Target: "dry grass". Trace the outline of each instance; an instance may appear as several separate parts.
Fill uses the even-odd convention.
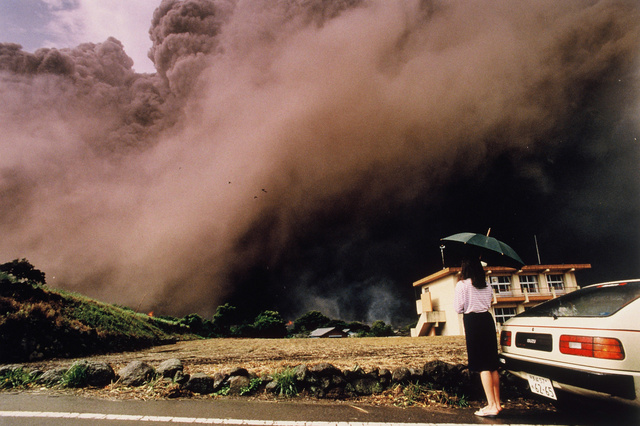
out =
[[[341,369],[359,366],[366,370],[376,368],[421,367],[428,361],[439,360],[455,364],[467,362],[464,336],[436,336],[434,337],[353,338],[339,339],[214,339],[180,342],[139,351],[96,356],[84,359],[107,361],[116,371],[131,361],[138,360],[146,362],[154,366],[169,358],[177,358],[183,361],[186,373],[201,372],[209,374],[218,371],[226,371],[235,367],[243,367],[259,375],[279,370],[287,366],[328,362]],[[32,364],[39,367],[68,366],[75,360],[53,360]]]

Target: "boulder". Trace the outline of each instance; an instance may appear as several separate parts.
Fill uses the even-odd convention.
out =
[[[351,369],[346,369],[342,371],[343,375],[347,381],[351,382],[355,380],[366,376],[368,374],[359,366],[357,366]]]
[[[321,376],[319,377],[309,376],[305,382],[305,387],[307,387],[312,394],[319,397],[324,397],[326,392],[331,386],[331,377]]]
[[[141,361],[132,361],[118,372],[120,383],[126,386],[139,386],[151,380],[155,377],[155,371],[153,367]]]
[[[439,386],[444,386],[446,382],[450,380],[449,374],[453,366],[450,364],[438,360],[436,361],[432,361],[426,364],[425,365],[423,370],[424,372],[424,379],[428,382],[435,384]]]
[[[424,373],[424,369],[422,368],[417,368],[409,367],[410,376],[410,380],[415,382],[419,382],[423,380]]]
[[[327,363],[319,363],[308,368],[309,373],[318,376],[323,377],[339,375],[342,375],[342,371],[337,368],[331,364]]]
[[[250,376],[249,372],[245,368],[237,367],[235,368],[233,368],[228,374],[230,377],[235,376],[243,376],[248,377]]]
[[[411,378],[411,374],[410,370],[406,367],[398,367],[398,368],[393,369],[391,379],[393,383],[405,383],[409,382]]]
[[[229,377],[228,375],[223,373],[217,372],[215,372],[213,376],[214,382],[214,392],[220,389],[224,384]]]
[[[279,388],[278,386],[278,382],[275,380],[270,380],[265,386],[265,391],[269,393],[277,393]]]
[[[300,364],[294,368],[294,372],[295,380],[299,382],[301,382],[305,381],[309,372],[306,364]]]
[[[308,368],[308,372],[306,376],[305,382],[313,386],[326,390],[331,387],[344,382],[344,377],[342,371],[328,363],[319,363],[321,364],[314,365]]]
[[[370,395],[381,392],[383,388],[379,381],[371,377],[361,377],[363,378],[358,378],[352,381],[350,384],[354,392],[359,395]]]
[[[244,388],[248,388],[251,382],[250,378],[248,376],[240,375],[236,375],[234,376],[230,376],[228,380],[229,386],[229,393],[233,395],[239,395]]]
[[[342,371],[331,364],[327,363],[319,363],[308,368],[305,380],[301,382],[305,388],[307,388],[312,395],[322,398],[331,395],[341,394],[347,382]],[[338,387],[341,391],[337,391]]]
[[[195,393],[204,394],[210,394],[214,392],[214,378],[203,373],[195,373],[189,377],[189,379],[184,385],[185,389]]]
[[[181,371],[177,371],[174,376],[172,380],[176,383],[183,385],[187,383],[190,377],[188,374],[186,375]]]
[[[104,387],[110,384],[116,377],[115,373],[111,366],[105,362],[81,360],[73,363],[70,369],[79,367],[84,369],[84,378],[83,383],[79,383],[80,386],[85,386]]]
[[[20,364],[9,364],[11,365],[6,365],[0,366],[0,376],[4,375],[9,374],[15,371],[15,370],[24,369],[24,366]]]
[[[177,372],[183,372],[183,365],[181,360],[174,358],[163,361],[156,369],[157,374],[163,377],[174,379]]]
[[[387,369],[383,368],[378,370],[378,379],[381,385],[386,388],[390,385],[392,378],[392,372]]]
[[[453,394],[466,395],[470,397],[474,397],[479,396],[478,399],[484,396],[484,392],[482,390],[482,386],[478,376],[478,383],[476,384],[467,366],[462,364],[451,365],[447,373],[447,380],[444,381],[443,386],[446,391]]]
[[[58,385],[61,381],[64,375],[68,370],[67,368],[57,367],[46,371],[37,379],[37,383],[47,386],[53,386]]]
[[[347,380],[345,378],[342,374],[338,374],[330,376],[330,386],[333,387],[343,387],[347,384]]]

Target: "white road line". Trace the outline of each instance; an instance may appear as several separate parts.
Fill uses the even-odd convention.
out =
[[[408,426],[425,426],[425,423],[349,422],[311,421],[294,421],[260,420],[229,419],[211,418],[156,416],[116,414],[95,413],[63,412],[19,411],[0,411],[0,418],[62,418],[77,419],[100,420],[128,421],[203,424],[230,425],[263,426],[391,426],[395,425]],[[446,423],[430,423],[429,426],[472,426],[471,424],[457,423],[458,424]],[[535,426],[533,425],[517,425],[520,426]]]
[[[362,422],[338,422],[316,421],[293,421],[259,420],[227,419],[213,418],[178,417],[162,416],[152,416],[117,414],[60,412],[22,411],[0,411],[0,418],[4,417],[23,418],[57,418],[80,419],[126,421],[152,422],[204,424],[231,425],[264,426],[390,426],[398,423]],[[416,423],[402,423],[402,426],[424,426],[424,424]]]

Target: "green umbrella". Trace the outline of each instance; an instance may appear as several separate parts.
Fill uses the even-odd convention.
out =
[[[507,244],[495,238],[476,233],[470,233],[466,232],[452,235],[441,239],[441,241],[464,245],[463,249],[466,255],[476,255],[480,257],[491,266],[510,266],[519,267],[525,264],[516,252]]]

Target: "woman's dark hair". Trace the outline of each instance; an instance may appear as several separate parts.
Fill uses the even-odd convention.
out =
[[[474,287],[481,289],[486,287],[485,272],[478,257],[474,259],[466,259],[462,261],[461,266],[461,273],[462,279],[471,279]]]

